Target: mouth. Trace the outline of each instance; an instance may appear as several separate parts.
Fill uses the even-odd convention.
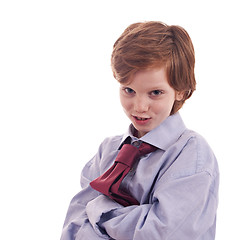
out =
[[[151,118],[147,117],[148,118],[144,117],[141,117],[132,115],[132,116],[135,120],[136,123],[140,124],[144,124],[148,123]]]
[[[148,119],[150,118],[143,118],[135,116],[134,117],[134,118],[140,121],[143,121]]]

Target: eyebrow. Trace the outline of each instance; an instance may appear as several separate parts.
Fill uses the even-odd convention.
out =
[[[163,86],[158,86],[151,88],[148,89],[148,93],[149,92],[156,90],[165,90],[166,88],[166,87],[162,85]]]
[[[150,92],[156,90],[165,90],[166,89],[166,85],[164,84],[160,84],[162,85],[157,85],[148,89],[144,89],[148,92]],[[122,87],[130,88],[135,91],[133,86],[131,86],[131,82],[130,84],[120,84],[121,88]]]

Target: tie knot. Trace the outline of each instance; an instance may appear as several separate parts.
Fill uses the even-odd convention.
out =
[[[138,141],[136,143],[135,141],[132,145],[130,144],[124,144],[119,152],[115,161],[126,165],[130,167],[133,166],[134,163],[136,159],[140,158],[140,157],[156,150],[157,150],[157,148],[151,145],[144,142]]]
[[[124,144],[121,149],[116,158],[115,162],[121,163],[130,167],[133,165],[136,159],[139,155],[139,149],[134,146],[130,144]]]
[[[142,156],[149,153],[153,152],[157,150],[157,147],[156,147],[144,142],[143,141],[139,147],[140,156]]]

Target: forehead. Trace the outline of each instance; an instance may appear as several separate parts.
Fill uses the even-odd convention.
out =
[[[134,74],[132,76],[127,83],[121,84],[127,86],[131,86],[145,88],[152,88],[164,86],[170,86],[168,82],[166,69],[162,67],[162,68],[145,69],[143,70],[138,71]]]

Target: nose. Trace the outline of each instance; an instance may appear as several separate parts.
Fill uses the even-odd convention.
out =
[[[149,107],[149,105],[148,100],[143,97],[136,97],[134,103],[134,111],[138,113],[143,113],[148,111]]]

